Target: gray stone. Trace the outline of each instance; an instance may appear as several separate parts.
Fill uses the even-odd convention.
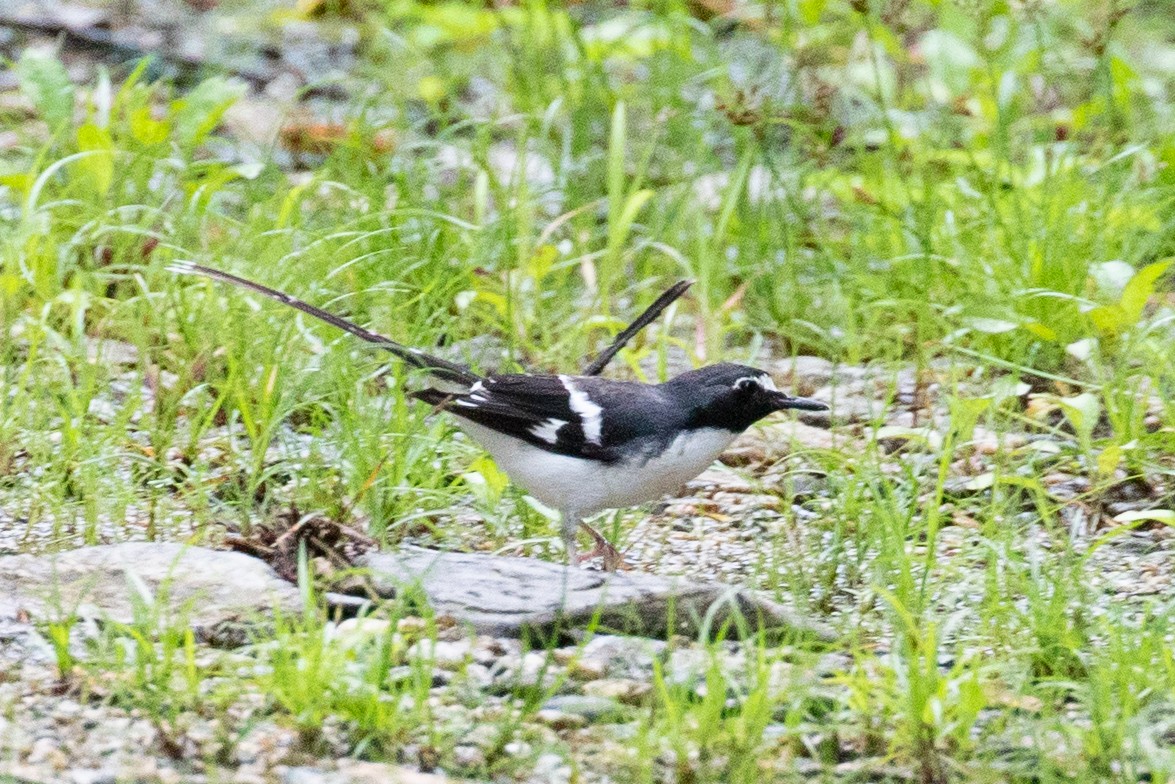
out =
[[[73,784],[118,784],[118,775],[116,771],[108,769],[76,769],[69,772],[69,781]]]
[[[540,755],[535,761],[531,776],[526,779],[527,784],[568,784],[573,778],[572,766],[560,755],[548,752]]]
[[[562,670],[553,659],[546,654],[534,651],[521,654],[511,654],[501,657],[491,671],[493,681],[490,689],[491,693],[508,694],[523,688],[536,688],[546,691],[556,686],[562,678]]]
[[[611,698],[596,696],[566,695],[553,696],[542,704],[542,710],[553,711],[561,713],[579,716],[590,722],[600,722],[604,723],[625,721],[632,711],[616,700]]]
[[[535,721],[557,731],[562,731],[579,729],[587,725],[587,719],[581,715],[558,710],[544,708],[536,712],[534,716]]]
[[[370,569],[372,583],[380,596],[393,597],[403,590],[421,590],[437,613],[450,616],[483,634],[514,637],[529,632],[543,636],[587,627],[657,638],[672,633],[694,635],[702,631],[716,632],[732,621],[726,635],[785,629],[829,640],[833,636],[816,622],[802,619],[781,605],[754,592],[737,587],[687,578],[669,578],[632,572],[598,572],[531,559],[467,553],[447,553],[417,548],[407,548],[395,553],[369,553],[359,558],[358,565]]]
[[[605,678],[585,683],[582,688],[586,696],[601,697],[617,700],[622,703],[630,705],[641,705],[653,689],[651,682],[624,678]]]
[[[454,747],[453,752],[453,760],[455,765],[459,768],[479,768],[487,764],[485,753],[481,749],[476,746],[464,744]]]
[[[50,621],[74,616],[102,621],[133,622],[137,608],[160,614],[163,618],[191,625],[200,641],[228,645],[244,643],[249,627],[279,611],[290,616],[302,612],[300,592],[260,560],[246,555],[172,543],[127,543],[116,545],[89,547],[44,556],[22,555],[0,557],[0,627],[30,617],[35,621]]]
[[[654,660],[664,658],[668,647],[665,641],[612,635],[596,635],[583,646],[581,662],[591,662],[600,672],[600,677],[651,680]]]

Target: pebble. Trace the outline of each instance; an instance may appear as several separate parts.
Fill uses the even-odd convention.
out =
[[[652,685],[648,682],[622,678],[615,679],[601,679],[585,683],[582,688],[585,695],[593,697],[599,697],[611,699],[627,705],[640,705],[652,691]]]
[[[424,639],[411,646],[407,653],[408,659],[417,659],[421,658],[430,659],[435,667],[439,667],[446,670],[456,670],[460,668],[473,658],[474,645],[472,641],[468,639],[452,641]]]
[[[522,757],[529,756],[532,752],[533,748],[530,743],[523,741],[512,741],[507,743],[503,747],[503,752],[508,755],[514,757]]]
[[[118,784],[118,776],[116,772],[108,769],[92,769],[83,768],[73,770],[69,774],[71,784]]]
[[[628,716],[630,710],[613,698],[597,696],[565,695],[559,695],[549,699],[543,703],[542,710],[549,710],[578,715],[590,723],[622,721]]]
[[[583,662],[592,662],[602,670],[602,675],[642,679],[651,677],[654,661],[663,658],[668,648],[668,644],[662,640],[616,635],[596,635],[583,646],[581,653]]]
[[[453,759],[456,766],[463,769],[483,768],[488,762],[484,753],[481,749],[474,745],[462,744],[453,748]]]
[[[546,753],[539,756],[535,763],[531,776],[527,780],[528,784],[568,784],[572,778],[572,768],[562,756],[554,753]]]
[[[588,719],[583,715],[547,708],[538,710],[534,715],[535,721],[557,731],[562,731],[582,728],[588,724]]]
[[[48,737],[38,737],[33,742],[27,756],[27,763],[34,765],[44,765],[57,770],[64,770],[69,764],[69,757],[62,751],[56,738]]]
[[[508,654],[499,659],[492,671],[494,688],[509,690],[530,686],[545,689],[553,687],[562,676],[560,668],[544,653],[528,652],[521,655]]]

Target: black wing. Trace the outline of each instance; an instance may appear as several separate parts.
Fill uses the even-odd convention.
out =
[[[388,351],[411,365],[428,371],[438,378],[465,385],[476,383],[481,378],[466,367],[401,344],[383,336],[365,329],[345,319],[304,302],[290,295],[255,282],[223,271],[189,262],[183,261],[171,264],[168,269],[174,273],[199,275],[240,287],[262,295],[303,312]]]
[[[450,394],[432,389],[411,393],[413,397],[436,406],[477,424],[514,437],[554,453],[606,462],[613,462],[644,451],[654,452],[670,441],[685,418],[682,412],[667,402],[656,386],[641,383],[616,381],[592,377],[511,374],[486,377],[463,394]]]

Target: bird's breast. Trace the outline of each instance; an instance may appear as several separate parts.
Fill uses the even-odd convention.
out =
[[[706,429],[686,431],[667,443],[652,444],[635,452],[632,457],[608,463],[549,452],[531,444],[468,421],[461,421],[461,427],[490,453],[500,468],[517,484],[546,505],[574,516],[586,517],[607,509],[639,505],[675,491],[706,469],[733,440],[736,434],[724,429]]]

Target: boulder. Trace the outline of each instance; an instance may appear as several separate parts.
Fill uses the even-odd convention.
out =
[[[276,611],[289,615],[302,613],[301,593],[260,560],[247,555],[173,543],[128,543],[75,549],[47,555],[14,555],[0,558],[0,621],[12,618],[50,621],[72,617],[127,623],[135,620],[136,608],[190,626],[201,641],[227,645],[245,643],[250,625],[270,619]]]
[[[599,572],[532,559],[469,553],[449,553],[409,547],[397,552],[372,552],[361,557],[357,565],[369,569],[373,589],[384,598],[420,592],[437,614],[449,616],[483,634],[495,636],[519,636],[531,632],[545,637],[557,632],[571,632],[594,625],[596,630],[660,638],[670,634],[743,636],[765,630],[796,633],[828,640],[832,636],[817,623],[801,618],[777,602],[744,588],[687,578],[668,578],[633,572]]]

